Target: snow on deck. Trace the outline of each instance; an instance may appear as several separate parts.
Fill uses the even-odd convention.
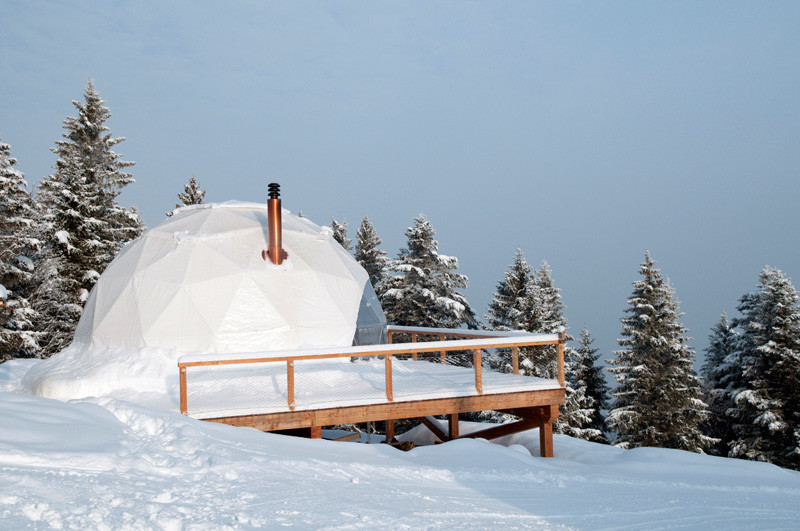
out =
[[[285,361],[204,367],[192,367],[187,370],[188,415],[195,418],[206,418],[288,412],[287,370]],[[383,360],[372,359],[358,362],[300,361],[295,363],[295,411],[388,403],[385,388],[385,364]],[[392,359],[393,402],[405,402],[432,399],[477,396],[474,368],[432,362]],[[484,368],[482,372],[483,395],[557,389],[562,388],[556,380],[495,372]]]

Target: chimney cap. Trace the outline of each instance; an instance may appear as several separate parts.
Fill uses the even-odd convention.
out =
[[[277,183],[270,183],[268,186],[268,194],[271,199],[276,199],[280,197],[280,185]]]

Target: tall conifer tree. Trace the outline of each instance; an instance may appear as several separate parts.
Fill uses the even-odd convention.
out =
[[[791,282],[779,269],[766,267],[760,273],[758,291],[742,297],[739,309],[741,317],[736,321],[742,332],[735,359],[738,366],[738,373],[734,373],[732,396],[735,406],[729,410],[734,435],[729,456],[771,462],[781,466],[800,470],[800,311],[798,307],[798,294]]]
[[[529,332],[550,334],[557,333],[560,327],[567,328],[567,322],[564,313],[565,307],[560,293],[560,289],[556,288],[552,276],[552,272],[547,262],[543,260],[537,270],[532,274],[527,292],[528,299],[524,306],[527,310],[526,317],[522,320],[523,329]],[[519,363],[525,367],[528,374],[544,378],[555,378],[557,374],[557,360],[555,347],[550,346],[522,350],[520,355],[525,352],[524,358]],[[566,340],[571,341],[572,337],[567,335]]]
[[[641,266],[642,280],[634,282],[634,290],[628,302],[627,317],[622,318],[622,338],[617,341],[623,349],[615,352],[616,358],[609,361],[614,367],[610,369],[619,384],[612,394],[616,400],[607,420],[612,431],[616,432],[616,445],[627,448],[649,446],[673,448],[701,452],[711,441],[699,430],[699,425],[708,415],[699,380],[693,371],[694,353],[687,344],[686,330],[680,322],[679,304],[669,283],[654,266],[654,262],[648,251]]]
[[[389,260],[384,251],[379,248],[382,242],[369,219],[366,215],[362,220],[361,224],[357,232],[357,240],[355,250],[355,258],[368,273],[370,282],[373,288],[377,291],[384,280],[386,276],[386,269]]]
[[[493,299],[488,308],[485,318],[493,330],[503,331],[524,329],[526,322],[530,301],[528,294],[532,273],[532,269],[528,264],[521,249],[517,248],[513,260],[503,278],[497,285],[497,289],[493,295]]]
[[[54,173],[43,180],[39,189],[39,201],[42,206],[42,235],[41,272],[44,276],[38,287],[35,306],[40,314],[39,328],[44,336],[44,355],[54,354],[70,342],[83,305],[100,275],[124,244],[138,236],[144,229],[136,209],[125,209],[117,203],[117,198],[125,186],[133,182],[132,175],[125,170],[135,163],[119,159],[121,155],[112,151],[114,146],[123,141],[123,137],[112,138],[105,122],[111,115],[91,80],[84,91],[85,102],[72,101],[78,111],[78,117],[69,117],[65,120],[63,137],[52,150],[58,156]]]
[[[587,393],[586,383],[580,379],[581,357],[579,353],[571,348],[565,348],[565,371],[566,403],[560,407],[559,416],[554,425],[555,431],[586,440],[603,441],[603,434],[601,429],[593,427],[593,415],[595,411],[594,400]]]
[[[185,206],[200,204],[204,202],[206,191],[201,189],[196,181],[194,175],[185,186],[184,184],[184,191],[177,194],[181,203],[176,203],[175,209]],[[165,213],[168,217],[172,216],[173,212],[172,211]]]
[[[477,328],[475,315],[465,297],[459,290],[467,287],[468,278],[454,271],[459,267],[457,258],[443,255],[438,252],[438,242],[434,239],[435,231],[425,216],[421,214],[414,221],[414,225],[406,231],[407,247],[401,250],[397,259],[390,263],[389,274],[380,291],[379,296],[388,321],[393,324],[411,326],[457,328],[465,325],[471,328]]]
[[[706,355],[701,371],[704,382],[704,398],[709,410],[709,418],[701,424],[705,435],[718,440],[707,449],[709,454],[726,457],[729,452],[729,447],[733,436],[731,422],[727,412],[734,404],[732,398],[732,385],[737,378],[738,366],[736,350],[738,339],[738,335],[733,326],[728,320],[727,314],[723,311],[720,320],[713,328],[709,338],[709,344],[705,350]]]
[[[331,227],[333,230],[333,237],[343,248],[349,252],[352,250],[352,241],[348,238],[347,234],[348,228],[346,220],[340,223],[332,217],[331,219]]]
[[[531,301],[528,295],[532,273],[532,269],[524,257],[522,250],[518,248],[515,253],[512,263],[504,274],[504,278],[499,282],[487,311],[485,318],[492,330],[505,331],[524,329]],[[494,368],[508,372],[512,370],[511,350],[507,348],[497,349],[490,359],[490,365]]]
[[[609,389],[603,374],[603,368],[598,365],[599,354],[597,349],[592,346],[594,340],[588,330],[584,328],[579,339],[577,371],[575,375],[576,387],[583,389],[590,409],[590,420],[587,427],[594,429],[598,433],[593,433],[588,439],[597,442],[608,442],[603,432],[605,428],[605,417],[603,412],[607,407]]]
[[[523,330],[536,333],[557,333],[560,327],[566,328],[565,307],[559,289],[555,287],[549,265],[544,260],[537,271],[533,272],[525,259],[521,250],[517,249],[512,263],[499,284],[488,310],[487,320],[494,330]],[[601,433],[591,427],[591,402],[585,395],[583,389],[578,387],[575,378],[578,368],[578,357],[575,351],[569,347],[565,347],[566,402],[562,407],[554,428],[557,432],[587,439],[600,437]],[[519,349],[519,373],[554,379],[557,374],[557,356],[555,347],[537,347]],[[499,348],[495,359],[490,359],[490,365],[507,371],[511,369],[510,351]],[[573,339],[567,335],[567,340]]]
[[[0,141],[0,283],[2,294],[0,302],[0,362],[7,359],[25,357],[35,357],[38,352],[38,336],[34,330],[33,323],[35,316],[29,300],[33,289],[33,259],[38,243],[34,236],[35,204],[27,189],[27,184],[22,173],[15,168],[17,161],[11,154],[11,146]]]

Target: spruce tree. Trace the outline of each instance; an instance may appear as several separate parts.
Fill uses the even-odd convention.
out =
[[[673,448],[701,452],[711,441],[700,432],[699,425],[708,415],[699,380],[693,371],[694,353],[687,343],[686,329],[680,322],[679,304],[668,280],[662,277],[660,271],[654,268],[655,264],[648,251],[641,266],[642,280],[634,282],[633,293],[628,301],[627,316],[622,318],[622,338],[617,341],[623,349],[615,352],[616,358],[609,361],[614,367],[610,369],[619,384],[612,394],[615,401],[607,419],[609,428],[616,433],[616,445],[626,448],[649,446]]]
[[[352,250],[352,242],[347,236],[347,231],[348,229],[346,220],[340,223],[333,218],[331,218],[331,227],[333,230],[333,237],[343,248],[349,252]]]
[[[378,235],[369,219],[365,215],[357,232],[357,240],[355,250],[355,258],[368,273],[370,282],[373,288],[378,292],[381,284],[386,276],[386,269],[389,260],[385,252],[380,249],[382,241]]]
[[[597,442],[608,442],[603,432],[605,428],[605,417],[603,412],[607,407],[609,390],[603,372],[603,368],[597,364],[599,357],[598,350],[592,346],[594,340],[585,327],[581,334],[577,351],[578,361],[575,376],[575,386],[583,390],[591,411],[589,415],[590,419],[587,427],[597,431],[588,439]]]
[[[34,357],[38,354],[38,336],[33,325],[35,315],[29,300],[33,290],[33,259],[38,243],[34,236],[34,230],[36,215],[34,202],[27,189],[27,184],[22,173],[15,168],[17,161],[11,154],[11,146],[0,141],[0,291],[2,291],[0,303],[0,362],[11,358]]]
[[[555,334],[561,326],[567,329],[567,322],[564,313],[565,307],[559,289],[555,287],[551,270],[548,263],[543,260],[538,268],[531,276],[527,292],[527,299],[523,307],[527,309],[527,314],[521,323],[524,330],[534,333]],[[524,373],[544,378],[556,378],[557,372],[557,355],[555,346],[548,346],[531,349],[521,349],[520,354],[520,367],[525,369]],[[566,340],[571,341],[572,337],[567,335]],[[565,358],[567,353],[565,349]]]
[[[704,382],[704,400],[708,404],[709,418],[701,425],[705,434],[709,437],[718,440],[707,449],[709,454],[726,457],[729,452],[729,446],[732,439],[731,423],[727,411],[734,406],[731,393],[731,386],[734,382],[738,371],[736,350],[738,339],[738,335],[734,327],[728,320],[727,314],[723,311],[720,320],[712,329],[709,339],[709,344],[705,350],[706,355],[701,371]]]
[[[525,259],[521,250],[517,249],[512,263],[500,282],[489,306],[486,319],[494,330],[523,330],[536,333],[557,333],[560,327],[566,328],[565,308],[558,288],[554,285],[550,268],[545,260],[535,273]],[[578,387],[574,377],[578,369],[578,356],[572,348],[564,347],[564,358],[566,402],[560,409],[560,414],[554,425],[556,432],[587,439],[595,439],[601,436],[600,432],[589,426],[591,422],[591,400],[586,397],[583,389]],[[557,353],[555,347],[545,347],[523,348],[519,350],[519,373],[553,379],[557,376]],[[496,354],[490,360],[490,366],[511,372],[511,352],[507,349],[497,349]],[[573,339],[567,335],[567,340]]]
[[[490,329],[499,331],[524,330],[524,322],[529,310],[528,306],[530,302],[528,295],[532,270],[524,257],[522,250],[518,248],[511,263],[502,280],[498,282],[497,289],[493,294],[493,298],[487,309],[486,321],[490,324]],[[498,349],[490,356],[489,361],[491,367],[506,372],[512,372],[511,348]]]
[[[185,186],[184,184],[184,191],[177,194],[181,203],[176,203],[175,209],[185,206],[200,204],[202,204],[204,200],[206,192],[199,187],[194,176],[193,175]],[[173,212],[168,212],[165,214],[169,217],[173,215]]]
[[[552,272],[547,262],[543,260],[531,278],[531,285],[529,291],[529,295],[531,310],[525,322],[525,328],[531,332],[550,333],[555,333],[560,326],[566,326],[566,320],[564,316],[565,307],[560,294],[560,289],[556,288],[552,276]]]
[[[486,320],[493,330],[504,331],[525,329],[526,322],[530,301],[528,294],[532,272],[531,268],[524,257],[522,250],[518,248],[515,253],[513,260],[503,278],[498,284],[492,300],[487,310]]]
[[[770,462],[781,466],[800,470],[800,312],[798,308],[798,294],[791,282],[780,270],[768,266],[763,269],[759,278],[758,292],[742,296],[739,308],[741,316],[737,321],[742,333],[735,358],[737,369],[733,375],[732,396],[735,406],[729,410],[733,433],[729,456]]]
[[[604,438],[601,430],[593,426],[593,415],[595,411],[595,404],[593,399],[587,395],[586,383],[580,379],[581,357],[578,352],[570,348],[565,348],[565,381],[566,403],[560,407],[559,417],[554,424],[554,430],[558,433],[566,434],[576,438],[594,441],[602,441]]]
[[[409,326],[457,328],[465,325],[471,328],[477,328],[475,315],[465,297],[459,290],[467,287],[468,278],[454,271],[459,267],[457,258],[439,254],[434,228],[424,215],[420,214],[414,221],[414,225],[406,231],[407,248],[401,249],[397,259],[391,262],[386,280],[380,290],[379,297],[388,321],[393,324]]]
[[[131,174],[125,171],[134,162],[121,160],[112,148],[125,138],[113,138],[104,122],[111,116],[91,80],[84,91],[85,102],[72,101],[78,111],[78,117],[67,117],[63,126],[65,132],[52,151],[58,156],[54,173],[43,180],[39,188],[39,201],[42,206],[41,229],[42,251],[39,258],[44,276],[37,290],[35,307],[40,313],[38,326],[43,335],[43,353],[50,356],[70,342],[83,305],[100,275],[124,244],[141,234],[143,226],[136,210],[123,208],[116,200],[124,187],[133,182]]]

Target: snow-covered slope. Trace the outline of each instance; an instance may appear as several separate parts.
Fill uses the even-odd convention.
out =
[[[482,440],[461,440],[441,445],[419,447],[407,453],[385,446],[298,439],[197,421],[174,413],[113,399],[85,399],[65,403],[21,394],[19,380],[33,361],[14,361],[0,365],[0,528],[149,529],[211,529],[295,526],[306,528],[599,528],[707,528],[796,529],[800,522],[800,474],[765,464],[703,456],[679,451],[647,448],[627,451],[556,435],[554,460],[531,456],[538,455],[538,436],[534,430],[493,444]],[[431,435],[420,427],[408,436],[422,442]]]

